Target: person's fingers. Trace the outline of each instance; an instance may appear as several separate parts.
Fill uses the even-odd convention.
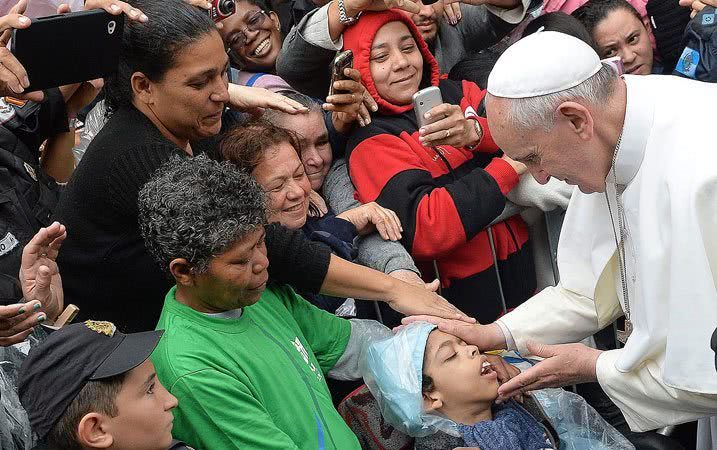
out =
[[[335,94],[331,95],[326,98],[326,103],[336,105],[345,105],[350,106],[357,105],[361,99],[360,94],[348,93],[344,93],[340,94]]]
[[[543,377],[541,363],[540,363],[535,366],[514,377],[501,385],[498,390],[499,400],[503,401],[514,396],[521,394],[525,391],[535,389],[539,382]]]
[[[0,38],[0,43],[4,47],[6,46],[12,36],[12,29],[20,29],[29,27],[31,22],[30,18],[20,13],[11,13],[4,16],[0,16],[0,32],[2,32],[2,36]]]
[[[278,94],[271,93],[273,94],[270,97],[266,99],[266,104],[262,106],[272,109],[277,110],[291,114],[298,114],[303,113],[308,111],[308,109],[299,103],[293,100]]]
[[[423,314],[421,315],[415,315],[409,316],[402,318],[401,322],[404,326],[417,321],[422,321],[426,322],[431,323],[438,326],[446,320],[438,317]]]
[[[449,24],[454,26],[456,25],[458,21],[454,8],[455,5],[459,5],[456,3],[449,3],[451,4],[446,4],[444,7],[444,15]]]
[[[439,279],[436,279],[429,283],[425,283],[425,289],[432,292],[436,292],[440,286],[440,283]]]
[[[71,9],[69,5],[64,3],[61,3],[57,8],[57,14],[65,14],[71,12]]]
[[[142,22],[148,22],[148,17],[140,10],[123,1],[117,0],[86,0],[85,5],[85,10],[96,9],[103,9],[113,15],[118,15],[124,13],[130,20]]]
[[[17,98],[21,100],[27,100],[35,102],[42,102],[44,99],[44,95],[43,91],[34,91],[14,96]]]
[[[25,88],[29,86],[29,81],[27,73],[25,69],[12,53],[5,47],[0,47],[0,66],[2,69],[2,75],[0,75],[0,79],[17,94],[23,93]]]
[[[363,95],[363,102],[366,107],[371,111],[374,112],[378,111],[378,106],[375,100],[366,90]]]
[[[193,6],[199,7],[203,9],[209,10],[212,6],[211,2],[209,2],[205,0],[184,0],[186,4],[187,3]]]
[[[17,334],[22,333],[46,321],[48,316],[43,312],[37,312],[37,310],[32,310],[23,315],[23,319],[12,322],[6,322],[0,325],[0,337],[7,338],[14,336]],[[19,319],[19,316],[14,319]]]
[[[347,93],[354,94],[357,96],[356,100],[351,100],[353,101],[360,100],[364,89],[362,85],[358,82],[353,80],[338,80],[333,83],[333,88],[334,92]]]
[[[25,319],[27,315],[32,313],[41,307],[40,301],[30,301],[30,302],[15,304],[4,306],[0,306],[0,323],[6,323],[14,319],[16,323]]]
[[[399,219],[395,212],[389,209],[378,206],[384,216],[387,223],[392,231],[394,241],[399,241],[402,237],[402,232],[403,230]]]
[[[394,221],[392,221],[387,210],[376,204],[371,204],[369,211],[369,220],[375,224],[377,228],[381,227],[384,231],[387,237],[384,237],[382,232],[382,237],[387,240],[396,241],[400,239],[400,232]]]
[[[344,75],[351,79],[352,80],[359,83],[360,85],[361,80],[361,76],[359,71],[355,68],[351,67],[348,67],[344,69]]]
[[[385,2],[390,9],[394,7],[401,10],[411,13],[415,14],[420,12],[420,6],[412,1],[408,0],[389,0]]]
[[[443,144],[449,144],[451,145],[460,141],[462,137],[463,128],[458,126],[453,126],[440,129],[430,133],[422,135],[419,140],[422,144],[427,146]]]
[[[365,102],[362,102],[360,105],[358,114],[358,118],[360,126],[363,127],[369,124],[370,124],[371,120],[370,114],[366,106]]]
[[[0,346],[6,347],[17,344],[24,341],[32,332],[32,327],[22,332],[8,337],[0,337]]]
[[[544,358],[548,358],[556,356],[556,346],[551,345],[543,344],[533,341],[529,341],[525,343],[529,353],[529,354],[540,357]]]
[[[462,119],[462,116],[458,117],[454,115],[450,114],[442,118],[420,128],[418,133],[423,137],[424,137],[432,133],[434,133],[455,127],[458,120]]]
[[[8,14],[24,14],[29,3],[29,0],[19,0],[8,12]]]
[[[401,330],[407,327],[405,326],[407,325],[399,325],[391,329],[393,334],[395,334]]]
[[[52,273],[51,269],[47,266],[43,265],[38,268],[36,279],[36,284],[35,288],[38,293],[38,297],[41,299],[45,299],[50,296],[50,285]]]
[[[460,109],[459,106],[444,103],[434,107],[423,115],[430,125],[440,120],[448,117],[455,112],[456,108]]]
[[[462,20],[462,16],[461,7],[460,3],[453,3],[449,6],[453,8],[454,13],[456,17],[456,23]]]

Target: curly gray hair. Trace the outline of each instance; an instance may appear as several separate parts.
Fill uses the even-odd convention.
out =
[[[266,223],[266,199],[258,183],[250,176],[229,163],[215,161],[202,154],[193,158],[174,157],[162,166],[140,192],[138,202],[140,230],[147,248],[168,275],[170,262],[177,258],[184,258],[190,263],[195,274],[205,273],[212,258],[225,252],[241,238]]]

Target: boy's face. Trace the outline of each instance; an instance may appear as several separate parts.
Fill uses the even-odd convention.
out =
[[[178,403],[177,399],[164,388],[157,378],[153,363],[148,359],[139,366],[128,372],[115,401],[118,414],[107,421],[107,432],[112,435],[113,441],[112,449],[151,450],[165,450],[171,445],[172,439],[173,415],[171,411]]]
[[[435,329],[429,335],[424,355],[424,374],[432,378],[434,386],[432,394],[439,396],[442,403],[442,408],[453,408],[463,405],[477,403],[492,403],[497,397],[498,384],[497,374],[486,362],[485,356],[481,354],[476,346],[468,345],[461,339]]]

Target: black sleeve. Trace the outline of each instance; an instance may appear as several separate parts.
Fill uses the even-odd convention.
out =
[[[269,263],[269,275],[272,280],[281,284],[287,284],[298,290],[318,294],[327,274],[331,256],[331,251],[329,247],[322,243],[309,240],[304,234],[302,230],[290,230],[278,224],[274,223],[266,225],[266,244]]]
[[[286,36],[276,63],[276,73],[296,90],[309,96],[324,99],[328,92],[330,81],[330,73],[328,68],[337,52],[312,45],[306,41],[300,32],[304,27],[311,13],[309,13]]]

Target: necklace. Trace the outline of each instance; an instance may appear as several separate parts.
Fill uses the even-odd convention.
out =
[[[625,330],[617,330],[617,338],[622,344],[626,343],[633,330],[633,325],[630,319],[630,314],[629,291],[627,281],[626,256],[625,245],[625,234],[624,229],[626,225],[626,219],[623,207],[619,197],[616,172],[615,166],[618,152],[621,143],[622,133],[621,133],[616,144],[611,166],[613,175],[613,180],[615,187],[615,193],[617,209],[619,237],[615,229],[615,224],[606,183],[605,195],[612,224],[613,232],[618,253],[618,263],[620,272],[624,303],[625,321]]]

